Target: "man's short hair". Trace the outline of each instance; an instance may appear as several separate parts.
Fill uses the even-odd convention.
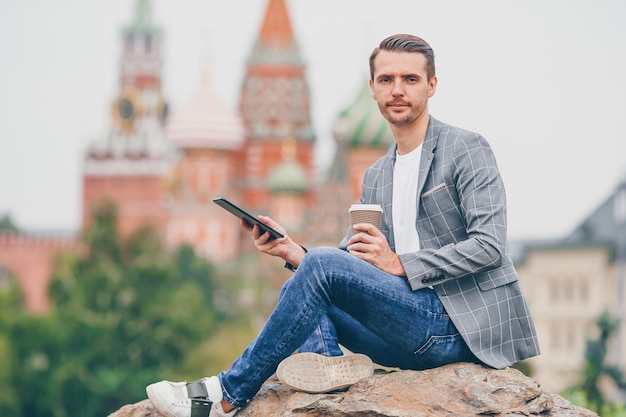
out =
[[[427,64],[426,68],[428,81],[435,75],[435,63],[434,52],[430,45],[424,40],[416,36],[405,34],[397,34],[388,37],[382,41],[379,46],[374,49],[369,58],[370,74],[371,79],[374,80],[375,65],[374,62],[379,52],[382,50],[393,52],[398,52],[421,53],[427,58]]]

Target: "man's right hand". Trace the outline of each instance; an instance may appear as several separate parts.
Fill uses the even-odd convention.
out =
[[[284,238],[272,239],[269,232],[262,233],[258,226],[252,227],[242,219],[241,222],[242,228],[247,231],[250,231],[254,242],[254,246],[261,252],[273,256],[277,256],[297,268],[306,252],[301,246],[292,241],[284,229],[276,222],[269,217],[259,215],[258,218],[261,222],[269,226],[284,235]]]

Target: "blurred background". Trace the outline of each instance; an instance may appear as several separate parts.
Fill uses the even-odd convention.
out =
[[[347,207],[357,199],[363,170],[386,151],[394,140],[368,92],[368,55],[381,39],[396,32],[423,36],[435,50],[439,83],[429,109],[437,119],[482,134],[493,147],[507,188],[510,245],[540,336],[543,355],[519,366],[549,389],[610,415],[624,399],[621,372],[625,369],[626,331],[623,324],[626,269],[626,147],[621,129],[626,109],[626,29],[621,22],[626,6],[620,1],[445,1],[432,4],[400,0],[281,0],[210,2],[197,0],[23,1],[0,0],[0,277],[2,321],[0,331],[0,415],[101,415],[145,397],[144,385],[158,379],[190,379],[223,370],[263,324],[288,273],[275,260],[258,257],[233,218],[210,201],[223,194],[255,213],[270,214],[304,245],[337,244],[348,226]],[[48,392],[36,405],[31,399],[32,390]],[[202,316],[202,322],[189,327],[187,319]],[[86,409],[82,399],[97,397]]]
[[[319,147],[318,164],[321,169],[330,162],[331,128],[337,115],[357,93],[368,75],[367,57],[378,41],[393,33],[409,32],[429,40],[437,55],[439,90],[431,102],[431,113],[443,121],[482,133],[494,147],[508,189],[511,237],[557,236],[570,230],[617,186],[626,169],[621,128],[626,105],[624,27],[620,20],[626,6],[621,1],[447,1],[430,4],[412,1],[321,0],[314,2],[292,0],[287,4],[311,90],[311,116]],[[117,96],[121,47],[119,30],[132,20],[134,5],[126,0],[86,2],[75,0],[13,2],[4,0],[0,2],[0,191],[0,213],[10,212],[16,223],[27,229],[78,230],[81,216],[80,187],[82,154],[90,141],[109,130],[109,103]],[[237,0],[226,2],[183,0],[175,2],[153,0],[153,18],[163,30],[163,90],[173,109],[180,108],[190,97],[199,78],[203,58],[210,57],[215,93],[228,107],[237,108],[247,58],[254,44],[266,5],[265,1]]]

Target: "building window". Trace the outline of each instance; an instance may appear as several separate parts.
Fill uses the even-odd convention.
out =
[[[576,337],[576,326],[573,324],[569,324],[566,328],[567,333],[566,334],[566,343],[565,347],[566,347],[568,351],[573,351],[574,349],[575,351],[577,338]]]
[[[551,325],[550,340],[550,344],[551,348],[553,351],[557,351],[559,349],[561,344],[560,340],[562,325],[561,327],[558,323],[554,323]]]
[[[550,302],[557,302],[559,298],[559,284],[553,279],[552,278],[549,282],[549,298]]]
[[[208,193],[210,190],[210,186],[212,178],[211,177],[210,160],[207,158],[202,158],[198,164],[198,170],[197,174],[198,178],[198,187],[197,191],[200,193]]]
[[[583,302],[587,302],[589,298],[589,287],[588,280],[584,278],[582,278],[579,283],[580,299]]]
[[[569,283],[569,285],[566,285],[564,288],[564,301],[567,302],[572,302],[574,297],[574,283]]]

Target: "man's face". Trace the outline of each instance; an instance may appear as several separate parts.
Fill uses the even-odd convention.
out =
[[[370,81],[372,96],[377,102],[380,110],[384,117],[392,124],[397,126],[410,124],[428,114],[428,99],[434,95],[437,82],[436,75],[428,81],[426,68],[427,60],[422,53],[392,52],[381,50],[374,61],[374,79]]]

